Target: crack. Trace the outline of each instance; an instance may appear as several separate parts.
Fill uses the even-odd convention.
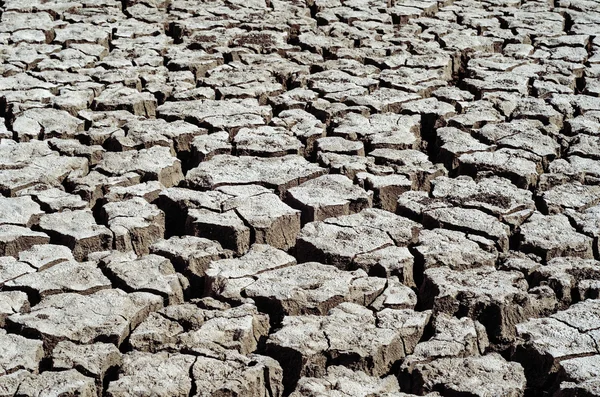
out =
[[[197,391],[198,387],[196,383],[196,380],[194,376],[194,368],[196,364],[199,359],[200,358],[196,356],[194,359],[193,363],[190,365],[189,370],[189,377],[191,381],[191,386],[190,391],[188,395],[188,397],[192,397],[196,395],[197,395]]]
[[[386,291],[389,286],[389,279],[386,279],[385,285],[383,287],[379,293],[369,302],[367,301],[367,297],[366,293],[363,297],[363,301],[362,306],[369,308],[375,315],[377,312],[373,307],[369,306],[374,302],[380,297],[384,295]],[[377,316],[376,318],[376,324],[378,323]]]
[[[408,353],[405,340],[403,337],[400,337],[400,341],[401,340],[404,354],[405,358],[408,354]]]
[[[327,349],[324,351],[329,352],[331,349],[331,341],[329,336],[327,332],[323,330],[322,329],[323,335],[327,343]]]
[[[596,344],[594,339],[590,334],[589,336],[588,332],[593,331],[600,329],[600,326],[585,331],[581,331],[580,329],[564,320],[551,316],[549,318],[557,321],[577,331],[579,334],[587,336]]]
[[[11,278],[7,279],[0,283],[0,291],[2,291],[2,290],[8,282],[13,281],[21,277],[36,272],[33,272],[29,273],[23,273]],[[36,269],[32,267],[33,266],[30,266],[34,269]],[[29,265],[28,262],[27,264]],[[23,263],[25,263],[24,261]]]

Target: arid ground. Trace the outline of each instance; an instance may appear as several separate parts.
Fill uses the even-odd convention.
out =
[[[403,397],[600,397],[600,0],[2,0],[0,11],[0,397],[195,397]]]

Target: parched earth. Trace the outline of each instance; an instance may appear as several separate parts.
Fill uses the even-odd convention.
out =
[[[600,0],[5,0],[1,2],[0,48],[0,396],[78,396],[397,397],[406,396],[600,397]]]

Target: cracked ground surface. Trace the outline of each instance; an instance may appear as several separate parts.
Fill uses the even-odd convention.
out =
[[[0,10],[0,396],[146,396],[331,397],[404,396],[600,397],[600,0],[2,0]]]

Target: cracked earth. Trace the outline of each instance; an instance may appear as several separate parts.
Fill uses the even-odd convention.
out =
[[[541,397],[600,396],[600,0],[2,0],[0,11],[0,397],[107,396],[367,397],[382,396]]]

